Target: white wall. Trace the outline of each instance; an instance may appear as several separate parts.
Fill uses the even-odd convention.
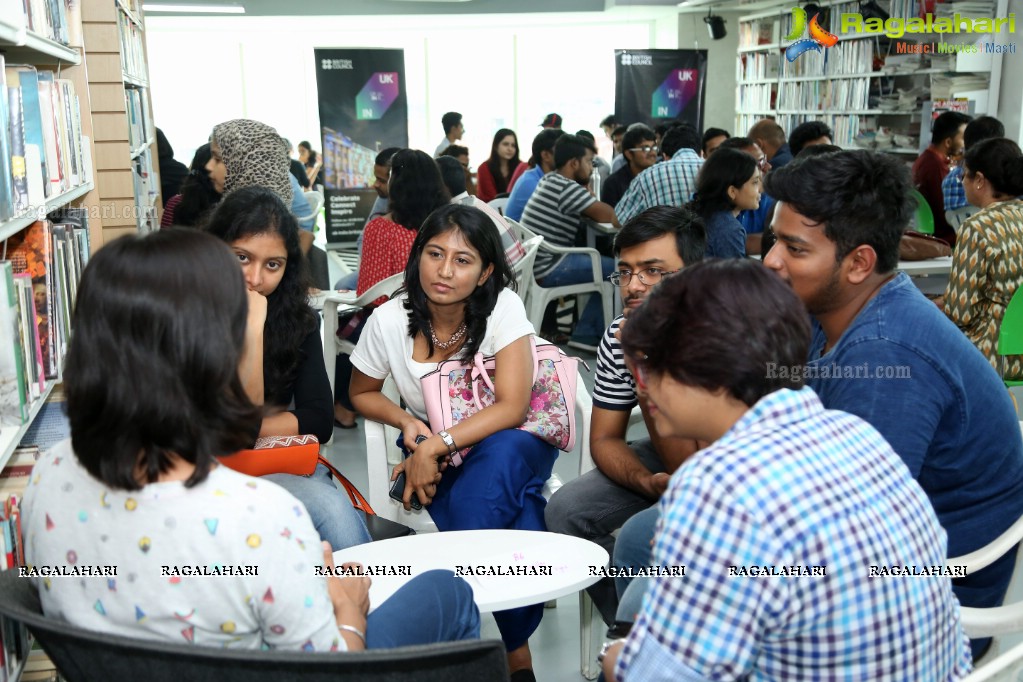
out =
[[[473,167],[487,158],[494,130],[507,126],[518,132],[523,159],[544,115],[554,110],[563,116],[565,130],[590,129],[601,142],[599,121],[614,110],[614,48],[675,48],[677,36],[675,8],[619,8],[600,13],[397,17],[256,17],[172,18],[149,15],[146,34],[155,123],[166,133],[179,160],[189,164],[194,149],[206,141],[214,124],[239,116],[269,123],[294,143],[306,138],[319,148],[319,127],[313,53],[314,47],[380,47],[405,49],[410,145],[432,153],[443,134],[439,120],[450,109],[463,113]]]
[[[711,40],[707,26],[704,21],[705,12],[681,14],[678,18],[678,49],[704,49],[708,51],[708,79],[705,94],[705,107],[704,128],[717,127],[730,131],[737,135],[745,135],[746,131],[734,131],[735,117],[736,65],[738,41],[738,19],[740,12],[714,12],[726,20],[726,36],[719,40]]]
[[[998,42],[1016,43],[1017,54],[1004,54],[1002,60],[1002,72],[998,108],[996,116],[1005,126],[1006,136],[1018,142],[1023,141],[1023,91],[1023,42],[1015,35],[1010,34]],[[1008,0],[1008,12],[1017,14],[1017,21],[1023,21],[1023,0]]]

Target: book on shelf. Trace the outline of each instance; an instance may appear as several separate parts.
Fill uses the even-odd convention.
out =
[[[6,67],[10,71],[8,86],[13,87],[16,82],[21,91],[21,96],[26,154],[26,173],[28,178],[30,205],[37,205],[43,202],[43,197],[33,195],[32,189],[37,186],[42,188],[46,196],[50,194],[45,155],[45,142],[43,136],[43,126],[39,95],[38,74],[35,67],[26,65],[15,65]],[[34,163],[29,160],[28,148],[32,146],[36,148],[38,156],[32,157]]]
[[[52,234],[49,222],[44,220],[35,222],[28,228],[9,238],[7,256],[11,262],[15,273],[27,273],[31,276],[35,294],[37,327],[46,379],[57,378],[59,365],[59,341],[57,337],[57,303],[58,285],[54,276]]]
[[[46,389],[47,384],[43,362],[39,337],[37,332],[36,321],[37,317],[34,291],[31,276],[27,273],[19,273],[14,275],[15,286],[17,290],[20,319],[19,330],[27,378],[31,395],[33,400],[39,398]]]
[[[31,397],[24,365],[24,356],[20,340],[20,315],[12,265],[7,261],[0,261],[0,427],[18,427],[28,420]]]
[[[61,385],[57,385],[51,393],[23,437],[20,444],[24,448],[34,448],[38,458],[38,452],[44,452],[70,437],[70,425],[66,412],[66,399]]]
[[[9,114],[9,122],[11,169],[13,196],[13,214],[21,214],[28,210],[30,203],[28,193],[28,185],[25,155],[25,140],[24,121],[21,90],[18,72],[12,67],[4,67],[4,84]]]
[[[66,0],[23,0],[22,11],[18,17],[13,11],[9,19],[5,14],[4,19],[17,26],[23,26],[36,34],[67,46],[71,35],[71,29],[69,25],[68,9]]]

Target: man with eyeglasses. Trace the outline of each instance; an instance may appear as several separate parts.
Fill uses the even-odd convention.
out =
[[[623,154],[627,162],[625,166],[610,175],[604,183],[601,193],[601,201],[615,207],[624,195],[633,179],[642,171],[654,165],[657,161],[658,148],[655,143],[656,135],[652,129],[644,125],[640,125],[629,129],[626,133],[623,140]]]
[[[694,441],[657,438],[644,403],[637,398],[635,381],[625,362],[617,334],[625,315],[640,305],[656,284],[685,266],[702,259],[706,244],[706,233],[701,219],[684,208],[659,206],[647,210],[623,226],[615,241],[617,270],[608,277],[619,289],[627,313],[617,317],[604,333],[598,348],[590,437],[591,454],[597,468],[567,483],[552,496],[546,508],[545,519],[548,530],[587,539],[598,543],[613,555],[615,539],[612,533],[635,514],[656,504],[672,473],[697,448]],[[618,600],[613,579],[603,578],[587,589],[608,626],[614,623]],[[651,436],[630,443],[625,440],[631,412],[639,404]]]
[[[666,160],[642,171],[632,182],[616,208],[616,214],[623,223],[654,206],[683,206],[692,200],[696,185],[696,177],[704,161],[699,155],[702,144],[702,134],[689,123],[681,123],[666,132],[660,144],[660,152]]]

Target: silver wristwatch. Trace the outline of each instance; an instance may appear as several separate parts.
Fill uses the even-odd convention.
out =
[[[596,659],[598,663],[603,663],[603,662],[607,655],[608,650],[617,643],[625,641],[625,638],[620,638],[605,642],[602,646],[600,651]]]
[[[457,449],[455,442],[452,436],[445,430],[440,430],[437,434],[442,440],[448,448],[449,454],[453,452]]]

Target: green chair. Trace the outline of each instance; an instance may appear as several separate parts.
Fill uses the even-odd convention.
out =
[[[999,356],[1016,355],[1023,355],[1023,287],[1019,287],[1013,295],[1006,309],[1000,325],[997,352]],[[1018,386],[1023,386],[1023,380],[1005,379],[1003,375],[1003,381],[1007,387]]]
[[[911,196],[917,201],[917,206],[914,219],[916,231],[930,235],[934,235],[934,219],[932,210],[923,195],[917,189],[912,189]]]

